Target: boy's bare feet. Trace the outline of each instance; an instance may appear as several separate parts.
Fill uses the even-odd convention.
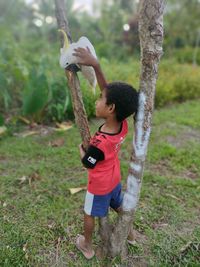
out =
[[[83,235],[78,235],[76,241],[76,247],[82,252],[85,257],[85,258],[90,259],[95,255],[95,253],[91,246],[86,245],[85,243],[85,239]]]
[[[136,240],[136,238],[133,228],[131,228],[129,234],[127,238],[127,242],[132,245],[136,244],[135,238]]]

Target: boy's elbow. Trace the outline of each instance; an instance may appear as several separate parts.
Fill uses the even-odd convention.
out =
[[[85,161],[84,157],[81,161],[84,167],[88,169],[94,169],[95,167],[95,165],[91,164],[87,161]]]

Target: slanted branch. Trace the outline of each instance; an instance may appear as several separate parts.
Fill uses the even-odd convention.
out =
[[[65,69],[65,74],[67,78],[71,96],[72,98],[73,109],[75,118],[76,126],[77,124],[82,139],[83,145],[85,149],[88,147],[90,138],[90,134],[87,116],[83,103],[82,94],[80,88],[80,84],[76,71],[76,67],[75,69],[73,66],[69,69]],[[69,41],[72,42],[72,40],[66,15],[65,1],[63,0],[55,0],[55,10],[58,27],[58,29],[60,29],[64,30],[67,35]],[[61,34],[61,46],[63,46],[64,40],[63,41],[63,37]]]

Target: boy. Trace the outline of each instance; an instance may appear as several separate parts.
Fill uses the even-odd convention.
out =
[[[81,144],[79,147],[82,163],[88,170],[88,182],[87,191],[85,199],[84,212],[84,235],[78,235],[76,242],[76,246],[83,254],[87,259],[91,259],[95,255],[92,245],[92,234],[94,230],[95,221],[95,217],[103,217],[107,215],[109,207],[113,208],[117,212],[119,212],[122,201],[121,188],[120,179],[121,181],[120,168],[120,163],[118,157],[120,146],[124,139],[128,131],[127,123],[125,119],[132,114],[136,114],[138,106],[138,93],[133,87],[125,83],[119,82],[107,83],[100,66],[96,58],[94,58],[88,49],[80,48],[74,50],[74,55],[80,58],[79,63],[80,64],[91,66],[94,68],[97,79],[101,92],[100,98],[96,102],[96,116],[105,120],[105,122],[96,133],[92,139],[91,137],[89,148],[85,152]],[[133,238],[130,233],[128,238],[130,243],[132,242]]]

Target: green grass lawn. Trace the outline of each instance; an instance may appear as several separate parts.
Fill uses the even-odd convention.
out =
[[[74,126],[66,132],[54,132],[50,134],[28,136],[24,138],[15,135],[3,137],[0,141],[0,266],[43,266],[150,266],[200,266],[200,138],[200,109],[199,100],[171,106],[154,112],[154,116],[151,139],[149,147],[140,200],[133,225],[136,232],[136,244],[128,248],[129,254],[125,262],[121,263],[119,258],[102,262],[94,258],[89,262],[75,249],[74,240],[77,234],[82,232],[82,226],[84,191],[71,195],[68,188],[85,185],[87,180],[87,174],[80,164],[78,145],[81,141],[77,128]],[[124,187],[128,171],[128,163],[131,150],[132,132],[132,121],[130,118],[129,123],[130,132],[121,150],[121,163]],[[64,139],[64,144],[58,147],[51,146],[52,142]],[[90,125],[93,133],[97,127],[98,122],[92,121]],[[94,240],[96,246],[98,243],[98,234],[96,229]]]

